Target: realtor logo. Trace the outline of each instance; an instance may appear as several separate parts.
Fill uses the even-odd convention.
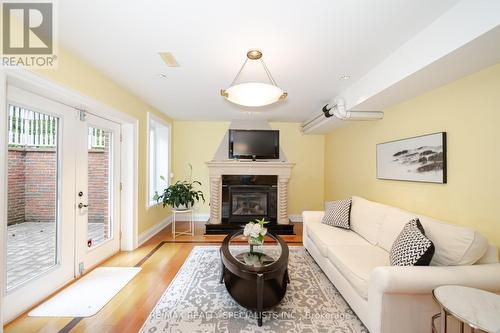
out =
[[[57,58],[54,53],[54,17],[53,2],[47,2],[28,3],[20,2],[4,2],[2,5],[3,18],[2,49],[3,53],[2,64],[6,66],[24,66],[47,67],[54,67],[54,63]]]

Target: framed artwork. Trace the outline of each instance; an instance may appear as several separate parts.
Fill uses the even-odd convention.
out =
[[[446,132],[437,133],[377,144],[376,150],[377,156],[377,178],[380,179],[424,182],[439,183],[447,183]]]

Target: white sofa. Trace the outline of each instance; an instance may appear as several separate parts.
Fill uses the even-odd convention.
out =
[[[431,295],[432,289],[440,285],[453,284],[468,286],[500,293],[500,266],[497,247],[489,244],[485,237],[471,229],[435,220],[431,218],[353,196],[351,211],[351,231],[322,224],[323,211],[303,211],[303,242],[305,247],[352,308],[371,333],[430,333],[431,316],[438,313],[439,309]],[[419,218],[427,235],[435,244],[435,253],[430,266],[416,266],[410,267],[390,266],[389,251],[392,244],[406,223],[415,217]]]

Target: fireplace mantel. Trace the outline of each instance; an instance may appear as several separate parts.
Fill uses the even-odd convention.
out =
[[[295,163],[286,162],[262,161],[231,161],[214,161],[206,162],[209,169],[210,185],[210,224],[221,224],[221,211],[222,175],[274,175],[278,176],[278,224],[289,224],[288,211],[288,183],[291,176],[291,172]]]

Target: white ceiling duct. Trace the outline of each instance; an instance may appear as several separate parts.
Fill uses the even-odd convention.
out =
[[[362,121],[379,120],[383,118],[384,114],[382,111],[358,111],[346,110],[345,101],[341,98],[336,98],[333,102],[325,105],[322,109],[322,113],[316,116],[312,119],[302,124],[302,131],[306,133],[317,127],[325,122],[332,121],[328,118],[332,117],[344,121]]]
[[[364,120],[379,120],[383,118],[384,114],[382,111],[358,111],[346,110],[344,99],[338,98],[332,103],[326,104],[323,108],[323,112],[326,118],[330,116],[334,116],[341,120],[351,120],[355,121]]]

